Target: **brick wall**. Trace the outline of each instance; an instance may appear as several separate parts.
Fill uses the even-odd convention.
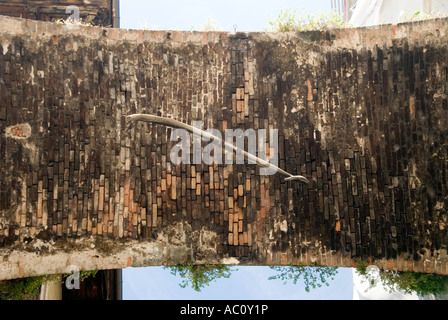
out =
[[[276,265],[302,262],[351,267],[357,259],[369,260],[382,268],[447,274],[446,194],[448,109],[446,96],[448,20],[438,20],[394,26],[302,33],[217,33],[125,30],[82,27],[72,31],[61,25],[0,17],[0,153],[1,157],[0,244],[0,279],[61,272],[71,263],[87,270],[184,263],[214,263],[256,265]],[[290,173],[304,175],[312,182],[308,185],[285,181],[282,175],[261,176],[257,165],[173,165],[170,160],[170,129],[163,126],[126,120],[127,114],[144,113],[170,117],[189,124],[194,120],[203,120],[205,129],[279,129],[279,166]]]

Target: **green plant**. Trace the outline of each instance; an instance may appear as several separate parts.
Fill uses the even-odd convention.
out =
[[[0,300],[32,300],[39,294],[39,290],[42,285],[46,282],[55,280],[59,278],[59,275],[51,275],[47,276],[39,276],[15,279],[10,280],[0,281]],[[94,270],[95,271],[79,271],[79,277],[80,281],[84,281],[86,279],[90,277],[95,277],[98,271]],[[71,275],[69,274],[64,274],[63,278]],[[65,283],[62,280],[61,284]]]
[[[331,267],[317,266],[315,263],[310,266],[306,266],[302,264],[297,266],[293,265],[287,266],[275,266],[270,269],[276,270],[279,274],[269,277],[269,280],[283,280],[285,285],[289,281],[293,281],[293,284],[297,284],[297,280],[303,279],[306,291],[308,292],[312,289],[320,288],[324,285],[329,286],[328,280],[334,280],[334,276],[338,273],[337,267]]]
[[[284,10],[282,9],[277,17],[269,20],[266,31],[278,32],[297,31],[301,32],[306,31],[325,30],[351,27],[351,25],[344,20],[343,16],[338,14],[335,10],[327,11],[322,11],[315,14],[311,14],[304,10],[304,11],[298,13],[297,9],[291,8]]]
[[[139,28],[146,31],[153,30],[157,30],[159,31],[164,30],[168,30],[168,28],[164,26],[160,25],[155,25],[149,26],[147,22],[144,22],[146,23]],[[176,30],[175,28],[174,30]]]
[[[82,18],[78,19],[79,20],[73,19],[68,19],[66,20],[62,18],[61,18],[54,21],[58,24],[73,25],[90,26],[95,26],[90,22],[84,22],[83,23]]]
[[[218,31],[218,26],[216,21],[210,18],[206,18],[208,19],[204,19],[204,24],[202,25],[191,25],[190,27],[191,31],[200,31],[207,32],[214,31]]]
[[[448,277],[443,275],[433,274],[416,273],[407,271],[406,272],[386,271],[381,273],[381,279],[384,286],[392,292],[398,290],[405,292],[406,294],[410,294],[414,292],[420,296],[430,295],[439,296],[448,292]]]
[[[402,23],[405,22],[411,22],[425,20],[439,18],[446,17],[447,15],[435,10],[430,12],[426,12],[419,10],[418,10],[414,12],[413,13],[409,11],[409,12],[401,17],[398,22]]]
[[[366,270],[369,265],[369,262],[365,261],[361,259],[355,260],[356,270],[360,275],[365,275],[367,274]]]
[[[80,276],[81,280],[84,280],[90,277],[95,277],[97,275],[98,271],[99,270],[92,270],[90,271],[82,271],[80,272]]]
[[[437,296],[448,293],[448,276],[426,273],[418,273],[407,271],[402,272],[398,271],[381,270],[377,268],[379,273],[377,278],[372,278],[367,269],[370,264],[359,259],[356,263],[356,272],[364,278],[369,284],[367,291],[373,288],[378,284],[381,284],[384,288],[390,292],[400,291],[409,294],[415,293],[420,296],[431,295]]]
[[[54,276],[38,276],[34,277],[30,277],[26,278],[16,279],[5,281],[0,282],[0,300],[31,300],[37,296],[39,292],[39,289],[44,282],[54,279]]]
[[[99,270],[93,270],[91,271],[79,271],[79,277],[74,277],[73,281],[74,280],[78,280],[83,281],[88,278],[91,277],[95,277],[98,271]],[[64,274],[63,277],[65,278],[71,275],[72,274]]]
[[[183,280],[179,287],[186,288],[190,284],[192,288],[196,291],[200,292],[204,287],[209,285],[213,281],[219,278],[229,278],[232,270],[229,266],[221,265],[181,265],[166,267],[163,269],[170,269],[171,274],[175,276],[180,276]]]

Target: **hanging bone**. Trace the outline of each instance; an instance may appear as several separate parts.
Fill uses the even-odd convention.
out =
[[[285,181],[299,181],[306,184],[309,184],[309,180],[303,176],[299,175],[293,175],[272,164],[245,151],[238,148],[232,144],[225,141],[210,133],[200,129],[178,121],[173,119],[158,116],[143,114],[135,114],[127,116],[128,119],[135,121],[142,121],[159,124],[170,127],[184,129],[194,134],[207,138],[211,140],[215,140],[221,143],[224,143],[225,146],[232,149],[237,152],[242,152],[247,159],[253,161],[260,166],[264,168],[270,168],[275,170],[286,176]]]

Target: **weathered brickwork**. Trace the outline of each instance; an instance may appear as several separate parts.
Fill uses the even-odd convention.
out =
[[[447,274],[447,141],[448,127],[447,76],[448,20],[438,20],[394,26],[302,33],[215,33],[127,30],[84,27],[72,31],[61,25],[1,17],[0,22],[0,152],[1,156],[0,241],[0,279],[60,271],[72,264],[88,269],[185,263],[219,263],[255,265],[276,265],[302,262],[351,267],[356,259],[367,259],[383,268]],[[128,121],[127,114],[144,113],[168,117],[190,124],[195,120],[203,121],[205,129],[279,129],[279,167],[290,173],[304,175],[312,182],[308,185],[284,181],[283,175],[261,176],[257,166],[248,164],[216,165],[170,163],[170,149],[176,144],[169,139],[172,129],[160,125]]]

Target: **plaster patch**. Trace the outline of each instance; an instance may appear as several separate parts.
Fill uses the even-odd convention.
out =
[[[287,220],[283,220],[281,224],[280,225],[280,229],[281,231],[286,233],[288,231],[288,227]]]
[[[31,69],[30,76],[32,86],[33,85],[35,85],[34,78],[34,67],[32,64]]]
[[[9,50],[9,43],[3,42],[1,43],[3,50],[3,55],[6,55]]]
[[[5,130],[5,135],[7,138],[11,138],[15,139],[22,140],[29,138],[31,135],[31,126],[27,123],[23,123],[25,124],[19,124],[7,127]]]
[[[241,262],[237,259],[233,257],[229,257],[231,258],[225,258],[221,260],[221,263],[225,265],[239,265],[240,263]]]

